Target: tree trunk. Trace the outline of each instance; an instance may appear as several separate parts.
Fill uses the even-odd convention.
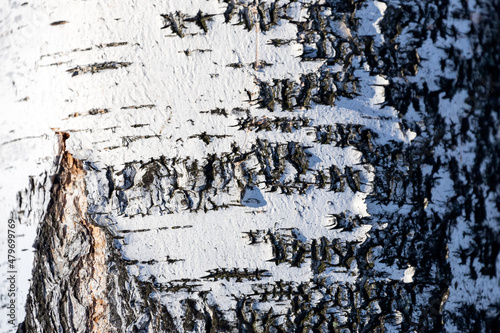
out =
[[[17,330],[22,332],[362,332],[494,331],[499,325],[500,284],[497,263],[500,246],[498,63],[499,1],[415,1],[265,0],[121,1],[101,3],[97,1],[74,2],[8,3],[2,37],[12,85],[5,83],[7,104],[14,111],[44,117],[27,119],[12,134],[2,135],[2,147],[23,147],[32,129],[59,148],[57,153],[30,151],[39,158],[47,156],[41,176],[32,175],[29,190],[20,192],[10,218],[31,231],[37,226],[33,269],[25,303],[25,318]]]

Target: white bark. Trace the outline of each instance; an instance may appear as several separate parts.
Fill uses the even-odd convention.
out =
[[[456,248],[461,229],[468,230],[451,200],[460,194],[452,165],[477,141],[494,148],[494,143],[471,137],[458,142],[450,131],[470,112],[465,100],[474,90],[466,86],[447,87],[441,77],[455,78],[475,52],[463,44],[475,39],[446,34],[452,25],[463,27],[469,20],[451,24],[452,10],[437,13],[431,2],[402,5],[402,11],[378,1],[345,2],[339,1],[155,1],[44,1],[39,3],[4,3],[1,42],[4,59],[2,137],[2,168],[21,182],[9,187],[8,181],[2,180],[2,196],[6,199],[1,218],[20,221],[29,245],[38,226],[34,268],[24,327],[28,332],[78,331],[154,332],[289,331],[437,330],[462,326],[450,313],[464,304],[454,280],[478,288],[485,283],[490,295],[478,307],[486,309],[498,299],[498,275],[487,261],[496,259],[494,238],[476,251],[484,268],[481,283],[457,277],[464,266],[445,254],[449,245]],[[477,224],[491,229],[498,212],[492,197],[486,204],[486,219]],[[69,134],[64,153],[57,154],[55,131]],[[455,43],[465,58],[446,61],[446,51]],[[14,202],[15,192],[25,187],[29,175],[33,178],[31,188]],[[21,295],[27,295],[27,274],[19,274]],[[451,287],[454,303],[443,313]],[[49,289],[47,304],[62,303],[59,309],[41,303]],[[31,258],[21,255],[22,266],[31,267]],[[477,183],[475,207],[482,206]],[[492,165],[496,164],[492,148],[487,149]],[[470,165],[483,163],[472,154]]]

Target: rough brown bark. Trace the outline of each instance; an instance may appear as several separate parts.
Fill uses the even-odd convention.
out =
[[[109,304],[107,292],[107,242],[105,233],[90,220],[87,214],[87,203],[85,185],[85,173],[82,162],[73,158],[65,149],[65,141],[69,135],[65,133],[60,133],[60,162],[51,191],[51,198],[46,216],[40,225],[36,245],[37,255],[32,286],[26,306],[27,312],[25,330],[29,332],[70,332],[84,330],[90,332],[109,332]]]

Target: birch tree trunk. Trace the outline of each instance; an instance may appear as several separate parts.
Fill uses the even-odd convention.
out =
[[[18,242],[31,251],[19,252],[19,332],[366,332],[495,331],[498,326],[500,297],[498,255],[500,250],[499,121],[499,88],[498,1],[382,1],[293,0],[89,1],[45,0],[37,3],[12,1],[2,5],[1,56],[7,61],[2,71],[3,101],[1,157],[3,171],[21,181],[12,186],[2,179],[3,217],[18,223]],[[11,328],[2,317],[0,327]]]

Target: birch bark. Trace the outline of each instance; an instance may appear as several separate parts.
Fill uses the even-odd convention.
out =
[[[481,16],[498,9],[498,1],[479,1],[475,6],[458,1],[373,1],[295,0],[98,1],[47,0],[36,3],[9,2],[2,7],[1,53],[8,65],[2,70],[5,112],[2,116],[2,169],[20,182],[11,187],[2,179],[2,194],[7,200],[1,216],[18,222],[26,250],[33,240],[36,248],[18,257],[30,274],[19,274],[20,306],[26,313],[19,332],[304,332],[466,331],[471,326],[480,331],[493,331],[498,323],[499,282],[498,179],[498,98],[494,93],[499,81],[496,60],[498,21]],[[465,288],[476,292],[476,309],[468,306]],[[479,82],[488,94],[477,90]],[[477,47],[488,46],[480,55]]]

